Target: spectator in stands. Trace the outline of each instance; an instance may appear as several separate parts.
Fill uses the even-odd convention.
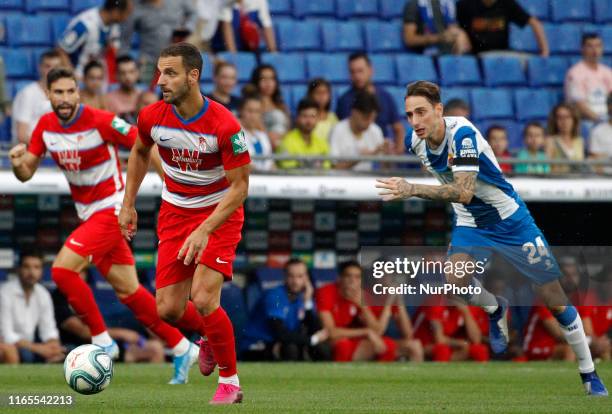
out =
[[[232,94],[237,84],[237,71],[235,65],[232,63],[224,61],[218,61],[214,66],[213,76],[214,86],[214,90],[206,96],[221,104],[229,110],[236,116],[238,116],[238,110],[240,103],[240,98]]]
[[[196,28],[193,34],[188,41],[196,46],[201,50],[208,53],[212,53],[212,46],[211,42],[219,26],[219,20],[222,10],[227,6],[231,6],[236,0],[195,0],[196,15],[197,17],[196,24]]]
[[[587,124],[589,131],[595,123],[607,121],[608,117],[606,102],[607,96],[612,90],[612,68],[600,62],[603,54],[603,41],[597,33],[587,33],[582,36],[582,60],[571,67],[566,74],[565,85],[565,95],[568,102],[576,105],[579,111],[580,116]]]
[[[546,161],[547,157],[544,151],[545,129],[537,122],[529,122],[525,127],[523,132],[524,146],[517,154],[517,158],[523,160],[537,160]],[[550,165],[543,163],[541,164],[516,164],[514,171],[520,174],[546,174],[550,173]]]
[[[6,84],[6,78],[5,65],[3,60],[0,55],[0,124],[4,123],[4,116],[9,113],[10,103],[9,94],[11,94],[7,91]]]
[[[570,347],[567,343],[559,325],[550,311],[544,306],[540,304],[532,308],[524,328],[523,352],[527,360],[547,360],[551,359],[569,361],[574,361],[574,355]]]
[[[32,82],[19,91],[13,102],[12,109],[12,138],[19,143],[29,144],[30,136],[41,116],[48,112],[52,111],[51,105],[46,93],[46,81],[47,73],[52,69],[61,65],[62,61],[60,53],[55,50],[48,50],[40,56],[38,67],[39,78],[37,82]]]
[[[82,88],[79,93],[80,95],[81,103],[98,109],[106,109],[103,91],[105,80],[105,72],[104,67],[100,62],[94,61],[90,61],[85,67],[83,71],[83,77]]]
[[[141,109],[156,102],[160,100],[160,97],[154,93],[150,91],[144,91],[140,94],[139,99],[137,105],[137,112],[139,113]]]
[[[329,154],[329,146],[326,139],[315,134],[314,130],[316,126],[318,118],[318,104],[309,98],[304,98],[298,104],[295,122],[295,128],[288,133],[283,139],[276,152],[282,154],[297,155],[316,155],[325,156]],[[329,168],[329,162],[313,161],[314,162],[291,160],[279,161],[280,168]]]
[[[86,64],[94,59],[105,63],[112,82],[115,74],[114,66],[117,50],[119,49],[120,23],[124,22],[132,12],[133,5],[131,0],[104,0],[102,6],[88,9],[75,16],[69,23],[58,43],[59,48],[69,57],[78,74],[82,76]]]
[[[0,288],[0,333],[5,343],[14,349],[8,352],[15,355],[15,348],[18,353],[18,362],[28,363],[39,362],[61,362],[65,356],[64,349],[59,341],[59,335],[54,318],[54,311],[50,293],[39,283],[43,274],[43,257],[39,252],[32,250],[22,252],[19,259],[18,278],[5,282]]]
[[[379,109],[376,97],[370,93],[362,90],[355,94],[354,99],[349,117],[339,122],[332,131],[330,138],[330,154],[333,156],[343,156],[356,157],[383,154],[385,141],[381,128],[375,122]],[[362,171],[371,171],[374,167],[373,163],[368,161],[341,161],[334,164],[337,169],[350,169]]]
[[[142,92],[137,86],[140,77],[140,73],[137,62],[130,55],[125,55],[118,58],[116,64],[119,87],[115,90],[108,93],[104,96],[104,104],[107,110],[116,114],[131,124],[136,124],[138,109],[138,101]]]
[[[221,12],[219,19],[221,23],[221,31],[225,48],[231,52],[236,52],[240,50],[249,51],[259,51],[261,33],[262,34],[269,52],[276,52],[277,48],[272,19],[270,14],[267,0],[236,0],[233,5],[226,6]]]
[[[136,0],[133,12],[121,25],[120,29],[121,35],[121,55],[130,53],[134,32],[139,35],[139,62],[142,72],[142,82],[148,85],[153,78],[156,70],[157,60],[161,50],[172,42],[173,38],[177,36],[183,40],[196,29],[196,9],[192,0]]]
[[[247,143],[250,155],[268,156],[273,153],[271,142],[263,127],[262,104],[260,97],[255,94],[243,96],[238,106],[239,114],[239,118]],[[255,170],[271,170],[275,168],[274,160],[253,160],[252,163]]]
[[[16,347],[11,345],[0,342],[0,364],[4,363],[9,364],[14,364],[19,363],[19,355]]]
[[[331,111],[332,90],[331,85],[328,81],[322,78],[317,78],[310,81],[308,87],[307,96],[318,104],[319,108],[319,115],[317,124],[314,133],[329,140],[330,134],[335,125],[338,123],[338,119],[335,113]]]
[[[491,125],[486,132],[486,138],[498,162],[500,159],[512,157],[508,150],[508,135],[507,131],[503,126],[497,125]],[[499,165],[503,173],[512,173],[512,165],[507,163],[499,162]]]
[[[468,118],[470,117],[470,107],[468,103],[463,100],[459,98],[453,98],[448,101],[446,105],[444,105],[444,116],[456,116]]]
[[[472,52],[476,54],[483,52],[496,51],[509,51],[509,36],[510,22],[522,27],[528,25],[532,28],[539,46],[541,56],[549,56],[549,50],[548,41],[542,23],[534,16],[530,16],[516,0],[460,0],[457,4],[457,17],[459,24],[468,34],[472,48]]]
[[[395,361],[397,354],[397,345],[392,338],[383,336],[377,330],[379,326],[375,316],[367,305],[362,304],[362,292],[361,288],[362,270],[358,262],[351,261],[340,264],[339,269],[339,275],[337,283],[329,284],[319,289],[316,295],[316,303],[323,326],[329,333],[330,339],[332,344],[334,360],[340,362],[373,360],[386,361]]]
[[[327,342],[329,332],[321,327],[321,323],[316,312],[313,299],[314,291],[306,265],[301,259],[290,259],[285,267],[285,277],[283,285],[267,290],[255,309],[249,322],[246,337],[252,342],[264,342],[267,350],[265,354],[277,360],[294,361],[305,360],[331,360],[331,351]]]
[[[467,33],[457,25],[455,0],[411,0],[404,6],[403,19],[403,35],[404,43],[415,52],[434,55],[443,54],[463,54],[469,52],[471,47]]]
[[[382,130],[385,137],[391,139],[395,146],[394,151],[399,154],[404,153],[404,128],[393,97],[383,88],[372,83],[373,70],[371,62],[366,53],[358,52],[350,55],[348,59],[348,63],[352,85],[350,89],[341,96],[337,102],[336,111],[339,119],[346,119],[350,114],[356,93],[361,90],[365,90],[375,95],[378,101],[379,109],[376,122]]]
[[[277,148],[282,138],[288,132],[290,125],[290,118],[288,109],[284,102],[279,83],[276,71],[273,66],[267,64],[263,64],[255,68],[252,74],[250,83],[254,86],[262,100],[263,106],[264,125],[273,145],[273,148]]]
[[[589,142],[590,158],[595,159],[605,159],[612,160],[612,91],[608,96],[607,100],[608,118],[608,122],[602,123],[595,127],[591,132]],[[604,170],[607,172],[612,172],[612,168],[609,167]]]
[[[549,114],[547,130],[548,134],[545,145],[545,150],[549,159],[556,160],[584,161],[585,156],[585,151],[584,140],[580,133],[580,122],[577,111],[572,106],[562,103],[555,106]],[[557,173],[563,173],[580,171],[583,169],[579,166],[557,165],[552,165],[551,171]]]

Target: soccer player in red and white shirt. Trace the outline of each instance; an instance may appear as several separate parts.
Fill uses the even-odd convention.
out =
[[[241,403],[242,395],[237,374],[233,327],[226,313],[220,306],[220,295],[224,280],[232,280],[232,266],[244,219],[243,203],[247,196],[250,160],[246,143],[238,121],[222,105],[203,97],[198,86],[203,64],[201,54],[195,46],[187,43],[177,43],[162,50],[158,63],[160,75],[158,83],[163,94],[163,100],[146,107],[140,112],[138,122],[139,136],[130,155],[125,195],[119,219],[124,236],[130,240],[136,230],[137,214],[134,207],[137,191],[146,173],[154,143],[158,145],[164,172],[164,184],[157,228],[159,240],[156,285],[157,307],[161,317],[180,328],[195,330],[205,337],[200,346],[200,369],[204,375],[211,375],[216,362],[219,366],[219,385],[211,404]]]
[[[72,307],[88,326],[92,336],[92,343],[100,346],[113,357],[117,357],[119,352],[116,342],[111,339],[90,287],[78,275],[92,261],[114,289],[122,303],[132,310],[139,321],[165,341],[174,353],[175,373],[170,384],[186,383],[189,369],[197,359],[198,351],[196,345],[191,343],[175,328],[162,321],[157,314],[155,300],[152,294],[139,284],[131,250],[121,234],[117,219],[124,185],[117,154],[118,145],[131,147],[136,139],[137,130],[111,113],[99,110],[80,104],[76,77],[70,69],[56,68],[48,73],[47,82],[48,93],[53,111],[42,116],[34,130],[28,148],[21,144],[14,147],[9,154],[15,176],[22,182],[29,180],[38,168],[41,158],[48,152],[67,178],[81,224],[68,238],[54,261],[51,271],[53,279]]]

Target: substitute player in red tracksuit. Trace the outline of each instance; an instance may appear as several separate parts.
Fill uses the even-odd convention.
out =
[[[204,97],[200,91],[199,82],[203,64],[201,54],[195,46],[187,43],[176,43],[162,50],[158,63],[160,74],[158,83],[163,94],[163,100],[146,107],[139,113],[138,126],[140,139],[136,141],[128,162],[128,171],[125,196],[120,216],[120,225],[126,238],[131,238],[136,230],[137,215],[134,207],[137,191],[146,173],[153,143],[158,145],[164,172],[164,184],[157,228],[159,240],[156,284],[157,308],[161,317],[178,327],[198,331],[203,337],[200,347],[200,369],[204,375],[209,375],[219,364],[219,385],[211,404],[240,403],[242,398],[236,367],[236,355],[233,328],[230,320],[220,305],[220,295],[223,282],[232,278],[232,267],[244,220],[243,203],[247,196],[250,159],[244,135],[238,122],[223,106]]]
[[[76,78],[70,69],[58,68],[49,72],[47,79],[48,94],[54,112],[42,116],[32,134],[28,149],[22,143],[13,148],[9,154],[15,176],[22,182],[29,180],[38,168],[41,158],[48,152],[67,178],[78,215],[83,222],[67,239],[52,265],[52,278],[75,311],[88,326],[92,336],[92,343],[100,346],[115,359],[120,351],[115,341],[110,337],[90,287],[80,278],[79,273],[91,262],[98,268],[115,290],[119,298],[135,315],[138,320],[162,339],[174,352],[175,372],[170,384],[187,383],[189,369],[197,358],[197,346],[191,343],[175,328],[162,321],[158,316],[153,295],[138,283],[132,251],[121,235],[117,220],[124,185],[117,153],[118,144],[131,148],[136,139],[137,129],[109,112],[102,111],[80,104]]]

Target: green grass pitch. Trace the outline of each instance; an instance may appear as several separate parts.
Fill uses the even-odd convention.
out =
[[[350,364],[312,363],[308,364],[262,363],[240,363],[239,367],[241,382],[245,395],[243,404],[230,407],[210,407],[207,403],[215,390],[216,374],[209,378],[202,377],[195,366],[191,372],[191,382],[184,386],[170,386],[165,384],[171,374],[171,365],[116,364],[113,381],[108,389],[97,395],[82,396],[72,392],[64,382],[61,365],[46,365],[0,366],[0,394],[5,402],[10,393],[69,394],[76,396],[73,408],[42,408],[20,407],[11,411],[20,413],[33,412],[62,412],[85,413],[91,412],[126,413],[145,412],[150,414],[191,412],[258,413],[280,413],[289,412],[322,413],[328,412],[393,413],[612,413],[612,401],[608,398],[588,398],[584,396],[575,365],[570,363],[488,363],[414,364],[404,363],[386,364],[374,363]],[[598,371],[608,385],[612,384],[612,363],[598,365]],[[0,412],[6,412],[7,405],[0,407]]]

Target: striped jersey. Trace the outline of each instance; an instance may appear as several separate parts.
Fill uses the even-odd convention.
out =
[[[477,173],[476,187],[474,196],[469,204],[451,203],[455,213],[455,225],[480,228],[493,225],[509,217],[519,210],[524,213],[528,213],[527,208],[512,186],[505,178],[489,144],[474,125],[464,117],[444,117],[445,127],[445,134],[442,144],[435,149],[429,148],[424,139],[420,139],[413,130],[408,131],[405,140],[406,148],[417,156],[430,173],[436,177],[441,184],[453,183],[453,173],[464,171]]]
[[[223,197],[229,189],[229,183],[224,172],[250,163],[250,158],[244,134],[238,122],[228,109],[212,100],[204,97],[204,104],[199,113],[189,119],[183,119],[176,111],[173,105],[160,101],[146,107],[140,113],[138,119],[138,129],[140,138],[145,145],[157,143],[164,172],[164,180],[162,199],[173,206],[183,209],[205,208],[216,205]]]
[[[117,215],[122,202],[124,186],[118,155],[118,144],[131,149],[137,136],[137,129],[112,113],[92,108],[81,104],[75,117],[69,124],[62,124],[53,111],[42,116],[32,134],[28,149],[34,155],[41,157],[48,151],[67,179],[79,218],[84,221],[100,210],[112,209]]]

